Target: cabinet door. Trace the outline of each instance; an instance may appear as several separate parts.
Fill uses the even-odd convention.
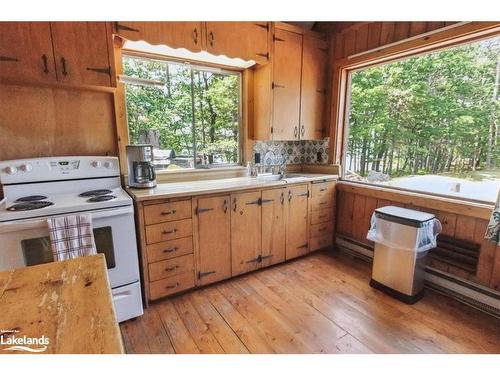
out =
[[[194,52],[202,51],[202,22],[115,22],[114,28],[116,33],[125,39],[133,41],[137,41],[141,40],[153,45],[165,45],[174,48],[185,48]]]
[[[264,267],[285,261],[285,248],[286,244],[285,231],[285,209],[286,189],[280,189],[266,190],[262,192],[262,252],[262,266]]]
[[[198,285],[203,285],[231,277],[231,262],[230,239],[231,222],[230,219],[230,196],[222,196],[216,197],[199,198],[197,201],[197,216],[198,236],[197,240],[198,246],[198,268],[197,281]]]
[[[108,40],[105,22],[52,22],[51,26],[56,66],[57,78],[59,81],[82,85],[111,86],[111,70],[108,52]]]
[[[231,243],[232,275],[234,276],[257,269],[260,265],[261,243],[261,208],[260,204],[261,192],[250,192],[246,193],[231,194]]]
[[[324,138],[325,116],[325,101],[327,90],[326,74],[328,54],[328,47],[327,42],[316,37],[304,35],[302,67],[302,78],[300,116],[301,129],[300,134],[300,138],[309,140],[320,139]]]
[[[0,22],[0,79],[12,81],[47,82],[54,82],[56,78],[53,53],[50,30],[50,24],[47,22]]]
[[[274,42],[273,83],[273,140],[290,140],[299,139],[299,125],[301,70],[302,46],[302,35],[287,31],[276,29],[275,33]]]
[[[207,22],[207,51],[215,55],[223,55],[234,58],[240,58],[244,60],[252,60],[259,63],[267,63],[269,59],[269,38],[270,22]]]
[[[286,246],[286,260],[291,259],[306,254],[308,251],[308,185],[296,185],[288,189],[287,202],[288,200],[287,209]]]

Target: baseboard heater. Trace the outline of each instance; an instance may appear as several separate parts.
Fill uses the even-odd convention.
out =
[[[450,274],[434,268],[427,266],[425,278],[425,287],[453,298],[461,302],[494,316],[500,319],[500,292],[491,289],[475,283],[462,279]],[[368,245],[343,237],[337,236],[336,241],[337,249],[363,260],[371,263],[373,258],[373,249]]]

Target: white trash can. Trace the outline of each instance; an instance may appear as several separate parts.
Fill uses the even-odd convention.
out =
[[[425,271],[425,263],[427,252],[436,246],[436,239],[441,230],[441,224],[433,214],[392,206],[386,206],[375,210],[372,216],[371,225],[367,238],[375,242],[372,276],[370,285],[391,295],[409,304],[417,302],[423,295],[423,290]]]

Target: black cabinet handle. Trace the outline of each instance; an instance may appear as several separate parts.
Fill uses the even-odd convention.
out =
[[[198,279],[202,279],[201,278],[209,275],[212,274],[216,273],[216,271],[209,271],[207,272],[198,272]]]
[[[176,284],[171,284],[166,286],[166,289],[170,289],[180,286],[180,283],[178,282],[174,283]]]
[[[169,231],[165,231],[167,230],[162,231],[162,234],[172,234],[178,231],[176,230],[178,229],[173,229]]]
[[[165,253],[169,253],[177,251],[179,249],[176,247],[172,247],[174,248],[164,249],[163,252]]]
[[[172,210],[170,211],[165,211],[161,212],[161,215],[165,216],[168,215],[175,214],[176,212],[176,210]]]
[[[49,73],[48,64],[48,58],[46,54],[43,54],[42,57],[41,56],[43,62],[44,68],[43,72],[47,74]]]
[[[95,68],[87,67],[85,70],[108,75],[111,75],[111,69],[108,65],[108,67],[100,68]]]
[[[15,57],[3,56],[2,56],[0,54],[0,61],[11,62],[17,62],[20,60],[16,58]]]
[[[284,202],[284,192],[282,192],[280,198],[280,202],[283,206]]]
[[[209,35],[209,42],[210,46],[214,47],[212,46],[214,46],[215,37],[213,32],[210,32]]]
[[[227,213],[228,208],[227,201],[228,200],[224,199],[223,208],[224,213]]]
[[[298,129],[296,125],[294,128],[294,138],[297,138],[298,136]]]
[[[279,88],[285,88],[285,86],[283,85],[277,84],[273,82],[272,83],[272,89]]]
[[[259,197],[259,199],[255,201],[247,202],[244,204],[249,205],[261,205],[262,203],[261,199]]]
[[[197,215],[204,212],[212,211],[214,209],[212,208],[201,208],[197,207],[196,212]]]
[[[62,65],[62,73],[65,77],[68,74],[66,66],[66,60],[63,56],[60,60]]]
[[[233,212],[236,212],[237,206],[237,198],[233,198]]]
[[[117,32],[120,30],[135,32],[139,32],[139,30],[125,25],[121,24],[117,22],[115,22],[115,28]]]
[[[196,45],[198,42],[198,35],[197,28],[194,28],[192,36],[193,36],[193,40]]]

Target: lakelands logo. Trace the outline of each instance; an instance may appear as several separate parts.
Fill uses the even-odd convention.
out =
[[[15,335],[20,332],[17,330],[0,330],[0,349],[3,351],[22,351],[36,353],[42,352],[46,351],[49,344],[49,338],[43,335],[39,337],[17,336]]]

